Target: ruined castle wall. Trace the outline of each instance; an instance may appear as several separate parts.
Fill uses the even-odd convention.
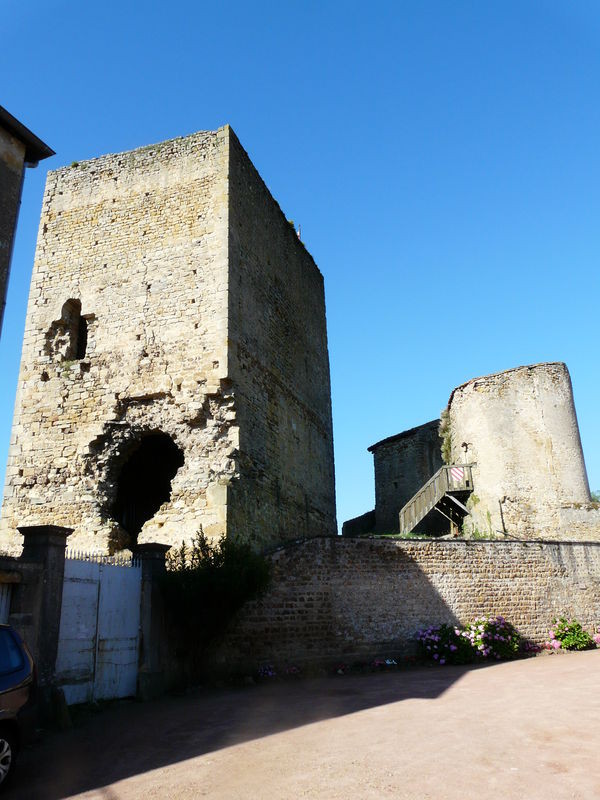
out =
[[[260,544],[293,538],[331,534],[336,532],[331,403],[323,279],[321,273],[261,179],[235,136],[231,134],[230,169],[229,311],[230,373],[234,388],[240,435],[240,478],[228,487],[229,527],[233,533],[246,529],[244,535]]]
[[[439,420],[435,420],[388,438],[368,448],[374,455],[375,487],[375,500],[376,532],[381,533],[399,532],[399,511],[411,498],[443,464],[441,454],[439,434]]]
[[[477,529],[480,533],[500,535],[504,532],[526,538],[600,538],[600,513],[592,506],[568,370],[561,362],[522,367],[472,380],[454,390],[449,403],[449,413],[452,459],[453,463],[473,463],[474,494],[469,503],[473,515],[465,520],[466,530]],[[568,510],[573,504],[586,507],[585,516]],[[572,530],[568,519],[575,523]]]
[[[469,623],[481,616],[502,615],[516,626],[523,635],[538,644],[546,640],[554,617],[565,615],[579,620],[590,633],[594,631],[600,617],[600,543],[497,541],[400,541],[335,538],[307,541],[278,550],[272,557],[273,579],[269,591],[260,599],[246,604],[210,657],[221,673],[226,669],[255,671],[260,665],[272,663],[280,671],[290,664],[317,663],[324,664],[415,653],[415,632],[420,628],[443,623]]]
[[[4,306],[7,289],[10,261],[17,217],[19,209],[24,168],[25,150],[25,144],[0,127],[0,329],[1,329]]]
[[[237,432],[228,377],[227,326],[228,129],[222,129],[73,165],[48,174],[30,294],[1,523],[3,548],[16,548],[15,526],[49,523],[74,527],[70,546],[101,550],[123,542],[123,532],[110,516],[119,469],[145,433],[163,430],[183,451],[185,462],[174,477],[171,499],[143,529],[139,541],[150,539],[178,543],[201,525],[212,535],[226,530],[226,511],[219,481],[234,473]],[[85,356],[76,352],[72,324],[80,314],[88,331]]]

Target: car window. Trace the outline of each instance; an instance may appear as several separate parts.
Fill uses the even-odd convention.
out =
[[[0,628],[0,675],[13,672],[23,666],[23,657],[20,648],[15,639],[9,630]]]

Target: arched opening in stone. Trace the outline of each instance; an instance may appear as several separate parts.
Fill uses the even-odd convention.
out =
[[[64,304],[61,310],[61,316],[59,320],[54,321],[46,335],[46,353],[60,360],[80,360],[85,357],[88,343],[88,321],[81,313],[81,301],[76,299],[69,299]]]
[[[183,453],[170,436],[163,433],[154,433],[144,436],[124,464],[117,481],[117,495],[112,510],[113,516],[129,534],[133,544],[137,541],[137,537],[144,524],[153,517],[163,503],[169,500],[171,495],[172,481],[178,470],[184,463]]]

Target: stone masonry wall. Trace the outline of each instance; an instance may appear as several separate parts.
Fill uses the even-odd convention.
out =
[[[20,549],[16,526],[51,524],[74,528],[71,547],[106,552],[135,544],[124,525],[136,516],[144,496],[119,496],[119,481],[146,436],[160,433],[178,454],[169,498],[143,526],[136,541],[175,545],[192,538],[201,526],[209,537],[234,533],[261,546],[303,536],[335,533],[335,512],[330,390],[322,276],[255,170],[229,127],[77,164],[48,174],[29,302],[0,529],[0,545],[11,552]],[[144,466],[150,477],[163,468],[157,455]]]
[[[176,543],[201,523],[210,535],[226,531],[226,512],[217,481],[234,473],[237,439],[227,361],[227,320],[228,130],[222,129],[93,160],[48,173],[30,293],[1,524],[3,548],[17,551],[16,525],[57,524],[75,528],[70,541],[73,547],[104,551],[127,543],[127,538],[108,512],[116,492],[115,479],[124,461],[146,432],[164,431],[184,452],[185,462],[173,480],[171,499],[143,529],[140,539]],[[87,351],[81,359],[69,345],[69,323],[75,302],[87,324]]]
[[[24,167],[25,145],[0,127],[0,329],[1,329],[8,279],[13,240],[20,201]]]
[[[465,518],[465,531],[476,530],[487,535],[509,535],[528,538],[600,539],[600,512],[591,500],[568,370],[561,362],[522,367],[472,380],[454,390],[448,405],[450,427],[452,462],[473,464],[474,493],[469,502],[472,516]]]
[[[414,652],[414,634],[420,627],[443,623],[467,623],[482,615],[504,615],[525,636],[538,643],[546,640],[551,620],[560,614],[579,619],[590,632],[600,621],[600,543],[591,542],[458,541],[346,539],[340,537],[307,541],[285,547],[272,554],[273,582],[264,598],[247,604],[211,656],[212,665],[222,669],[254,670],[259,664],[274,663],[280,667],[307,662],[318,663]]]
[[[439,420],[435,420],[388,438],[370,447],[374,459],[376,532],[381,533],[399,532],[399,511],[411,498],[443,464],[441,454],[439,434]],[[439,515],[440,523],[436,529],[443,530],[445,520]],[[433,520],[431,524],[435,525],[437,520]]]
[[[229,328],[231,378],[235,388],[237,416],[240,434],[240,478],[230,484],[228,499],[230,529],[261,543],[335,534],[336,528],[331,399],[323,278],[317,266],[266,187],[235,135],[231,133],[230,155]]]

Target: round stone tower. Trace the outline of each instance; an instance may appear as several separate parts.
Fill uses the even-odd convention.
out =
[[[569,374],[565,363],[545,363],[519,367],[503,372],[470,380],[453,391],[448,404],[448,415],[451,459],[453,463],[473,464],[474,491],[468,504],[472,514],[465,519],[465,533],[522,538],[581,538],[568,530],[567,511],[587,506],[591,500]]]

